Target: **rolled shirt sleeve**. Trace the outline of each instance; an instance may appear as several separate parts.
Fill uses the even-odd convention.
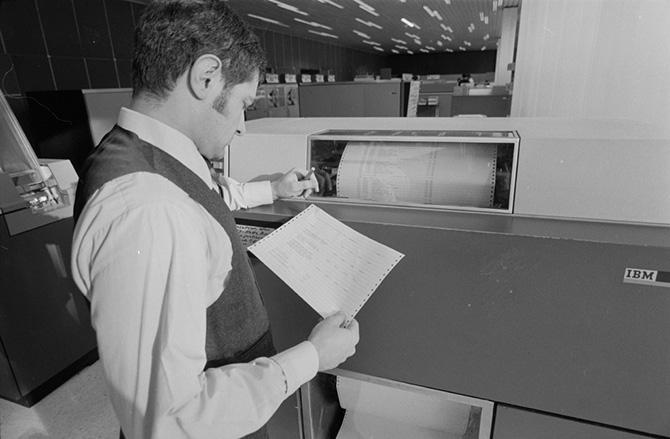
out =
[[[270,181],[262,181],[241,183],[231,178],[217,175],[214,179],[220,187],[223,199],[231,210],[247,209],[262,205],[273,203],[272,189]]]

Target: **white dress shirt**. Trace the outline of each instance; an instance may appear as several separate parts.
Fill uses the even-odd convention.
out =
[[[91,302],[92,323],[97,335],[99,353],[112,403],[127,439],[215,438],[234,438],[253,432],[266,422],[285,398],[316,374],[319,365],[316,350],[308,340],[270,358],[259,358],[252,362],[202,370],[205,364],[206,308],[216,300],[231,267],[232,248],[225,230],[204,208],[173,183],[158,174],[140,172],[123,176],[106,183],[91,196],[81,214],[73,237],[72,268],[74,281]],[[118,124],[174,157],[214,188],[209,169],[193,142],[182,133],[152,118],[125,108],[120,113]],[[223,194],[232,209],[268,201],[269,183],[242,185],[226,179]]]

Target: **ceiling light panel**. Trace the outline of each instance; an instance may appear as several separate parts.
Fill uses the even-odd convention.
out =
[[[314,27],[321,28],[329,30],[332,30],[332,27],[327,26],[316,22],[303,20],[299,18],[294,18],[294,21],[308,25]]]
[[[370,21],[367,21],[357,18],[355,20],[362,24],[363,24],[369,27],[373,27],[378,29],[382,29],[382,26],[377,25],[377,24]]]
[[[333,1],[329,0],[317,0],[321,3],[326,4],[342,9],[344,8],[343,6]]]
[[[282,2],[278,0],[266,0],[269,2],[274,4],[280,8],[305,16],[310,15],[296,7]]]
[[[307,31],[314,34],[322,36],[335,39],[338,39],[339,37],[335,35],[319,31],[309,30]]]
[[[376,12],[375,8],[369,5],[361,0],[354,0],[354,2],[358,4],[359,8],[360,8],[369,13],[375,16],[379,16],[379,13]]]
[[[276,20],[261,16],[260,16],[253,14],[247,14],[247,16],[248,16],[255,19],[260,20],[264,22],[274,24],[279,26],[288,27],[290,27],[289,26]]]

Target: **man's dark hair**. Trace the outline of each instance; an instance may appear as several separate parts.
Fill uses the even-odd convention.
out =
[[[256,72],[263,72],[265,64],[265,55],[258,39],[242,20],[229,9],[222,0],[155,0],[146,6],[135,32],[135,43],[133,63],[133,80],[134,94],[145,91],[161,99],[174,88],[176,81],[201,55],[210,53],[219,57],[223,64],[222,72],[227,88],[250,80]]]

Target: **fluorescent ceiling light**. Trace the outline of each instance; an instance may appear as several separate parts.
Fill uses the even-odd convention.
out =
[[[293,6],[282,2],[278,0],[267,0],[270,2],[274,4],[283,9],[288,10],[295,13],[307,16],[309,14]]]
[[[374,27],[381,30],[382,28],[382,26],[377,25],[377,24],[370,21],[366,21],[358,18],[355,18],[356,21],[369,27]]]
[[[418,25],[410,21],[405,18],[401,18],[401,22],[402,22],[406,25],[410,27],[416,28],[418,29],[422,29]]]
[[[357,30],[353,30],[354,33],[361,37],[366,39],[370,39],[371,37],[368,35],[364,33]]]
[[[319,31],[316,31],[309,29],[308,32],[318,35],[331,38],[338,39],[339,37],[335,35],[334,35]]]
[[[359,6],[360,8],[369,13],[375,16],[379,16],[380,15],[376,12],[375,8],[367,4],[361,0],[354,0]]]
[[[274,24],[285,27],[290,27],[276,20],[253,14],[247,14],[249,17],[257,19],[266,22]]]
[[[294,18],[295,21],[315,27],[319,28],[323,28],[328,30],[332,30],[332,28],[328,26],[315,22],[303,20],[299,18]]]
[[[340,9],[344,9],[342,8],[344,7],[330,0],[318,0],[320,3],[327,4],[331,5]]]

